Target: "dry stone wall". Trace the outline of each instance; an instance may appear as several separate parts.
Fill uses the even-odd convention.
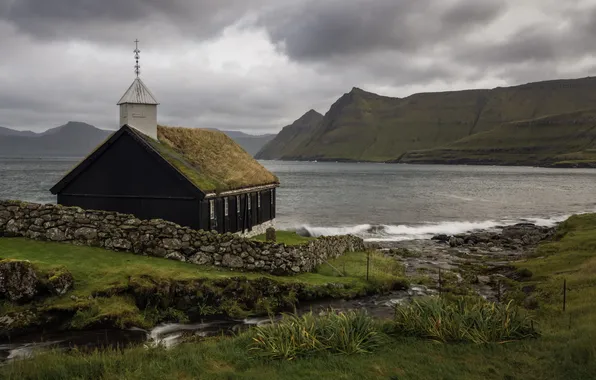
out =
[[[365,249],[362,239],[352,236],[323,237],[312,241],[307,244],[296,246],[252,241],[235,235],[193,230],[164,220],[141,220],[131,215],[104,211],[86,210],[76,207],[68,207],[52,204],[40,204],[12,201],[0,201],[0,237],[24,237],[37,240],[60,242],[99,247],[117,251],[126,251],[144,255],[161,257],[203,265],[210,265],[238,270],[259,271],[277,274],[293,274],[311,271],[325,260],[337,257],[349,251],[361,251]]]

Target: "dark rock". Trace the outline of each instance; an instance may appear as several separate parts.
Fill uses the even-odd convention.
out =
[[[66,238],[65,233],[61,230],[57,228],[51,228],[47,230],[46,235],[47,239],[53,241],[58,241],[58,242],[66,240]]]
[[[32,264],[28,261],[12,260],[2,260],[0,263],[0,298],[5,298],[12,302],[19,301],[27,301],[34,297],[38,292],[40,282]]]
[[[181,248],[182,246],[182,244],[180,240],[178,239],[172,238],[174,239],[163,239],[162,242],[163,247],[167,250],[177,250]]]
[[[181,253],[174,251],[175,252],[170,253],[165,256],[166,259],[168,259],[185,262],[186,260],[186,259]]]
[[[67,292],[74,287],[74,278],[70,272],[66,268],[62,267],[61,268],[53,269],[48,275],[47,287],[50,292],[54,295],[63,295]]]
[[[209,246],[203,246],[199,249],[203,252],[208,253],[215,253],[216,251],[216,250],[215,246],[211,246],[213,245]]]
[[[431,240],[433,240],[441,242],[448,243],[450,239],[451,238],[447,235],[445,234],[441,234],[432,237]]]
[[[129,241],[125,239],[119,238],[112,240],[112,248],[116,249],[117,250],[130,250],[132,247],[132,243]]]
[[[227,267],[234,268],[242,268],[244,265],[243,259],[240,257],[228,254],[227,254],[223,256],[222,261],[222,265]]]
[[[189,261],[190,262],[194,264],[201,265],[209,265],[213,263],[213,258],[210,256],[203,253],[198,253],[190,258]]]
[[[266,241],[269,242],[276,242],[276,232],[275,228],[271,227],[270,227],[266,229]]]
[[[85,227],[83,227],[76,230],[75,230],[74,234],[74,238],[77,239],[81,239],[89,241],[92,240],[96,240],[98,236],[97,230],[93,228]]]

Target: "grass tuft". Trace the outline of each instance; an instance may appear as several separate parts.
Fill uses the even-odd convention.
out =
[[[466,297],[442,298],[433,297],[421,300],[414,300],[410,305],[397,305],[395,311],[395,333],[399,335],[421,337],[444,343],[449,342],[466,342],[477,343],[502,342],[530,338],[538,336],[529,317],[523,313],[511,302],[505,305],[486,301],[482,299]]]
[[[381,331],[377,322],[370,316],[362,311],[355,311],[336,313],[331,311],[319,317],[309,313],[300,316],[294,315],[286,315],[280,322],[270,325],[260,326],[251,331],[253,343],[250,350],[265,358],[291,360],[301,357],[312,356],[322,352],[326,352],[350,355],[355,354],[370,353],[379,347],[385,339],[385,335]]]

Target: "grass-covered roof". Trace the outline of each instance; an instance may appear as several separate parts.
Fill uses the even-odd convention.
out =
[[[197,187],[204,192],[220,192],[245,188],[279,183],[278,178],[266,169],[235,142],[222,132],[204,129],[158,126],[158,141],[151,138],[141,133],[138,134],[163,157]]]

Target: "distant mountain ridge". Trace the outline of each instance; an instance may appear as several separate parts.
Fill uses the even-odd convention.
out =
[[[230,131],[220,130],[231,138],[253,157],[268,143],[276,136],[275,134],[253,135],[238,131]],[[218,130],[214,128],[209,128],[207,129]]]
[[[37,133],[30,131],[18,131],[0,126],[0,157],[19,157],[23,158],[30,157],[83,157],[88,154],[114,132],[97,128],[87,123],[70,121],[61,126],[49,129],[43,132]],[[251,135],[236,131],[222,131],[235,141],[250,154],[254,156],[265,144],[275,137],[275,134],[259,135]]]
[[[9,128],[3,127],[0,126],[0,137],[3,136],[34,136],[38,135],[34,132],[30,131],[22,131],[14,130]]]
[[[113,131],[102,130],[88,124],[80,122],[71,121],[66,124],[55,128],[52,128],[42,133],[24,132],[14,134],[3,130],[0,134],[0,157],[82,157],[86,155],[108,137]]]
[[[355,88],[338,99],[320,121],[315,120],[307,128],[287,127],[269,144],[278,143],[275,149],[267,145],[256,157],[271,159],[299,160],[360,161],[416,163],[462,163],[518,165],[556,165],[561,155],[571,154],[575,157],[583,157],[584,165],[590,160],[593,138],[592,110],[596,108],[596,77],[578,79],[545,81],[510,87],[500,87],[488,90],[470,90],[415,94],[404,98],[393,98],[379,95]],[[548,139],[539,138],[541,134],[548,135]],[[578,112],[583,114],[578,120]],[[555,119],[557,127],[552,127]]]

